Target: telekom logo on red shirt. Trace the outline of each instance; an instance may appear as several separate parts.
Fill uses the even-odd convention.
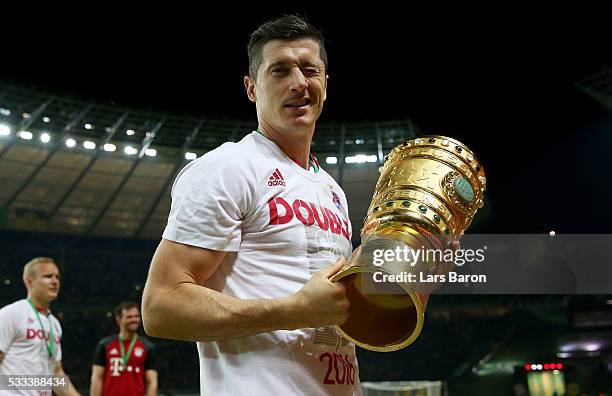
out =
[[[328,208],[298,199],[296,199],[291,206],[286,200],[281,197],[276,197],[269,200],[268,204],[270,211],[270,225],[283,224],[289,223],[294,217],[306,226],[313,226],[315,223],[324,231],[330,230],[334,234],[343,235],[346,239],[350,241],[348,230],[348,222],[342,219]],[[279,206],[283,208],[285,213],[279,216]]]

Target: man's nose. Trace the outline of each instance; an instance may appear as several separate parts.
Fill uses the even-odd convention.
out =
[[[293,91],[299,91],[303,90],[308,87],[308,83],[307,80],[300,69],[298,68],[294,68],[292,72],[291,89]]]

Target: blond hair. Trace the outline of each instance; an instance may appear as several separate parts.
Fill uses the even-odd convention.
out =
[[[58,266],[52,258],[44,257],[36,257],[27,262],[24,267],[23,272],[23,281],[27,286],[27,278],[36,276],[36,268],[38,264],[45,263],[50,263]]]

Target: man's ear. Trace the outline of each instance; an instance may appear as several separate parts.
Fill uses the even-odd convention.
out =
[[[326,75],[325,78],[324,92],[323,97],[323,101],[325,101],[327,97],[327,87],[328,83],[329,75]]]
[[[255,80],[249,76],[248,75],[244,77],[244,84],[246,91],[248,97],[250,101],[255,102],[257,102],[256,101]]]

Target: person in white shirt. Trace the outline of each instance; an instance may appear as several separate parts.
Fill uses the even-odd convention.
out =
[[[327,58],[322,33],[300,16],[284,16],[263,24],[252,34],[248,48],[250,67],[244,82],[248,99],[255,103],[259,128],[236,143],[226,143],[187,165],[178,176],[172,188],[172,206],[167,225],[152,261],[142,300],[144,329],[152,337],[198,341],[201,394],[238,395],[250,394],[309,395],[361,395],[354,345],[338,335],[332,326],[344,323],[348,316],[349,305],[344,284],[331,282],[329,278],[341,269],[352,250],[351,240],[352,232],[345,195],[337,183],[322,169],[310,151],[311,142],[327,93]]]
[[[53,387],[55,393],[61,395],[78,395],[78,393],[65,373],[62,366],[62,350],[61,346],[62,330],[60,323],[49,309],[51,302],[57,298],[60,290],[60,272],[52,258],[39,257],[31,260],[24,266],[23,275],[23,280],[27,290],[27,298],[19,300],[0,309],[0,374],[4,380],[12,377],[14,385],[18,385],[25,375],[32,376],[62,376],[63,381],[51,381],[61,386]],[[15,390],[3,390],[1,394],[28,395],[51,395],[51,387],[43,391],[31,389],[27,385]]]

